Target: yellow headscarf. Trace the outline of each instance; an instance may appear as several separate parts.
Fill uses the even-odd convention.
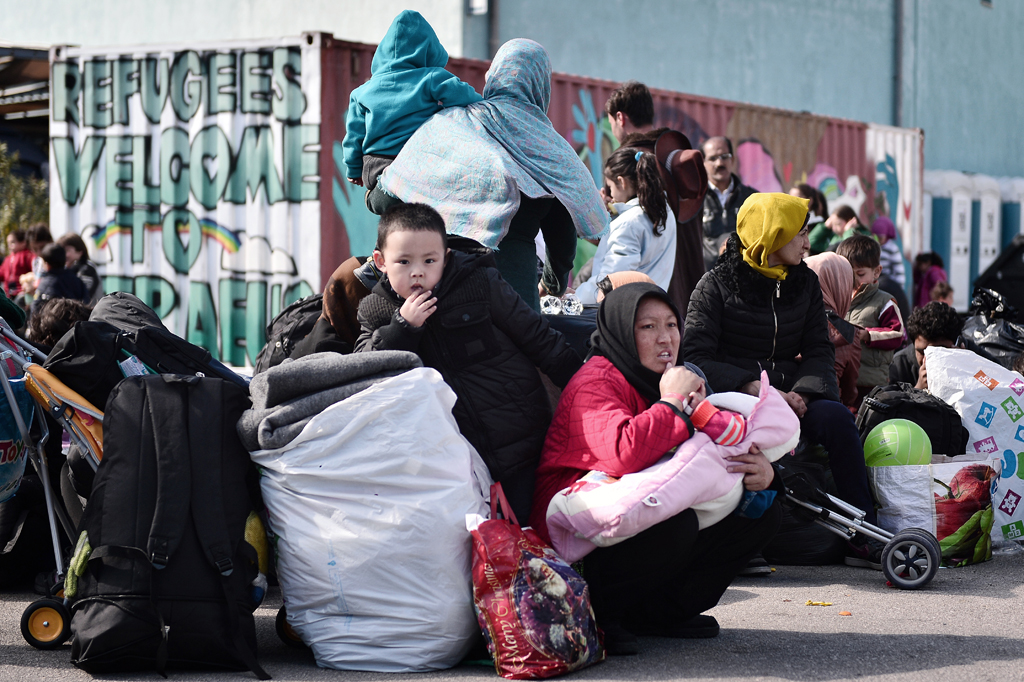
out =
[[[746,199],[737,216],[737,233],[741,243],[743,260],[761,274],[777,280],[785,280],[788,270],[786,265],[768,266],[768,257],[790,242],[800,231],[808,213],[809,201],[781,193],[755,193]]]

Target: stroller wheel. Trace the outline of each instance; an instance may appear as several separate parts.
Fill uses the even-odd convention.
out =
[[[886,545],[882,553],[882,569],[886,579],[899,589],[918,589],[931,581],[938,569],[941,556],[931,541],[921,535],[919,529],[912,529],[911,532],[905,531],[898,533]]]
[[[62,601],[49,598],[44,598],[34,602],[24,611],[21,621],[21,630],[24,638],[32,646],[39,649],[54,649],[60,647],[70,636],[70,613]]]
[[[941,563],[941,548],[937,539],[931,532],[920,528],[913,528],[905,529],[899,533],[900,535],[909,534],[915,534],[930,543],[935,553],[939,558]]]
[[[286,609],[283,605],[279,610],[276,619],[276,629],[278,637],[288,646],[299,649],[304,649],[308,648],[307,646],[287,621]]]

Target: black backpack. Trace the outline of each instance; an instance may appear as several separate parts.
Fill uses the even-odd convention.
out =
[[[165,328],[157,313],[136,296],[127,292],[115,292],[102,297],[97,303],[89,316],[89,320],[106,322],[123,330],[134,331],[149,326]]]
[[[310,334],[323,311],[323,294],[314,294],[296,301],[282,310],[267,326],[266,333],[267,342],[257,355],[254,364],[254,374],[260,373],[279,364],[291,355],[297,343]]]
[[[969,434],[959,415],[953,407],[926,391],[915,388],[906,383],[898,383],[874,388],[864,399],[857,416],[856,422],[863,444],[871,430],[879,424],[890,419],[906,419],[915,423],[923,429],[930,439],[933,453],[952,456],[964,454],[969,440]]]
[[[162,675],[167,667],[254,671],[262,680],[269,678],[255,660],[256,640],[251,585],[258,572],[256,551],[244,540],[246,519],[258,501],[254,499],[255,474],[250,460],[236,433],[235,424],[250,403],[245,390],[219,379],[177,375],[128,377],[113,390],[104,416],[105,452],[80,526],[91,546],[72,606],[72,663],[92,674],[156,669]],[[73,566],[81,566],[82,557],[76,555]]]
[[[111,390],[127,376],[145,373],[168,374],[184,374],[219,377],[245,389],[247,381],[213,358],[208,350],[190,343],[161,326],[142,326],[136,329],[123,329],[103,321],[91,320],[78,323],[57,342],[43,366],[98,408],[103,409]]]

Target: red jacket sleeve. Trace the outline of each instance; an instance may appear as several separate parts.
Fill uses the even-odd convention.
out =
[[[902,346],[904,337],[903,321],[894,299],[890,298],[883,308],[879,315],[879,327],[867,327],[869,337],[865,343],[867,347],[880,350],[897,350]]]
[[[570,449],[582,451],[582,468],[603,472],[616,477],[642,470],[654,464],[669,451],[688,439],[692,433],[692,425],[668,404],[659,402],[636,415],[618,394],[607,390],[609,385],[595,382],[582,388],[576,393],[568,426]]]

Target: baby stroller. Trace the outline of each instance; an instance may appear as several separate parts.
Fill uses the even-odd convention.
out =
[[[883,574],[892,585],[900,589],[918,589],[928,584],[934,577],[940,565],[941,553],[939,542],[931,532],[918,528],[908,528],[894,534],[864,521],[865,512],[823,491],[805,473],[794,471],[775,461],[773,466],[781,477],[785,491],[783,502],[792,512],[849,540],[858,533],[886,544],[881,559]]]
[[[28,421],[18,409],[11,410],[25,446],[26,457],[36,470],[42,483],[56,567],[56,579],[49,596],[35,601],[26,608],[21,619],[22,634],[28,643],[39,649],[54,649],[64,643],[70,635],[70,611],[62,589],[65,570],[57,523],[69,539],[75,539],[75,528],[60,501],[59,492],[54,489],[44,448],[51,435],[43,411],[53,417],[69,435],[72,444],[80,449],[94,471],[102,457],[102,413],[32,360],[45,360],[43,354],[19,338],[5,321],[0,320],[0,370],[3,374],[2,388],[9,405],[17,404],[11,384],[12,366],[24,374],[25,385],[36,407]]]

